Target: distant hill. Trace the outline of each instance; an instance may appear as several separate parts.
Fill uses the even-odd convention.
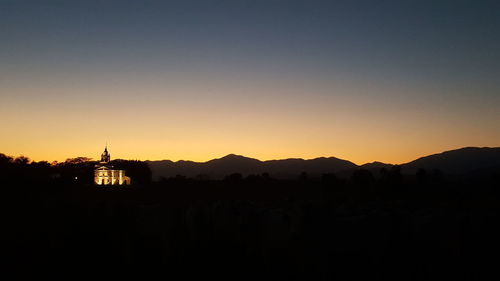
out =
[[[361,168],[371,170],[378,170],[382,168],[389,168],[395,165],[393,164],[384,163],[376,161],[375,162],[363,164],[364,165],[358,166]]]
[[[359,166],[349,161],[331,157],[324,157],[307,160],[297,158],[277,160],[262,161],[255,159],[233,154],[205,162],[181,161],[173,162],[169,160],[155,161],[147,161],[152,171],[155,180],[161,177],[173,177],[177,175],[182,175],[188,177],[194,177],[201,176],[213,179],[219,179],[233,173],[239,173],[243,175],[269,173],[273,178],[296,179],[302,172],[306,172],[310,177],[318,177],[326,173],[335,173],[343,177],[347,177],[356,169],[360,168],[369,170],[376,174],[382,168],[390,168],[394,164],[375,162],[364,164]],[[423,157],[405,164],[401,165],[403,174],[414,174],[420,168],[428,170],[439,170],[447,174],[465,174],[483,170],[500,169],[500,148],[484,148],[468,147]]]
[[[331,173],[349,169],[353,169],[358,166],[352,162],[332,157],[326,158],[323,157],[309,160],[299,159],[290,159],[263,161],[238,155],[231,154],[221,158],[203,162],[181,161],[173,162],[169,160],[157,161],[147,161],[152,171],[154,180],[163,177],[172,177],[177,175],[181,175],[189,177],[194,177],[202,175],[214,179],[218,179],[233,173],[240,173],[245,176],[251,174],[258,174],[267,173],[276,178],[297,178],[300,173],[306,172],[311,176],[320,176],[325,173]]]
[[[423,157],[408,163],[402,165],[402,170],[406,173],[415,173],[420,168],[431,170],[437,169],[447,174],[464,174],[476,172],[481,170],[500,169],[500,148],[489,148],[468,147],[459,149],[448,151]]]

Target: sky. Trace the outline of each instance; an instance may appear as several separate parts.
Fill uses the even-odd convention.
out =
[[[112,158],[148,160],[182,160],[205,161],[232,153],[262,160],[292,158],[338,157],[359,164],[375,161],[405,163],[422,156],[467,146],[500,146],[500,2],[483,0],[415,1],[224,0],[184,1],[72,0],[46,1],[0,0],[0,153],[16,156],[25,155],[34,160],[63,161],[68,158],[83,156],[98,159],[107,142]]]

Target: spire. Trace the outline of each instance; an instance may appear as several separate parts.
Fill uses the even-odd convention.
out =
[[[105,149],[101,156],[101,163],[106,163],[110,161],[110,154],[108,153],[107,146],[107,142],[105,148]]]

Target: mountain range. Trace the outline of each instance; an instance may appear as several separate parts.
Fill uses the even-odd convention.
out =
[[[205,162],[197,162],[180,160],[175,162],[169,160],[153,161],[147,161],[152,171],[154,179],[173,177],[179,175],[190,177],[205,177],[213,179],[218,179],[233,173],[239,173],[243,175],[268,173],[274,178],[296,178],[305,171],[310,177],[318,177],[326,173],[334,173],[341,176],[348,175],[357,169],[366,169],[377,172],[382,168],[390,168],[393,164],[378,162],[357,165],[349,161],[333,157],[323,157],[307,160],[296,158],[264,161],[233,154]],[[500,169],[500,147],[493,148],[483,147],[468,147],[459,149],[448,151],[419,158],[413,161],[400,165],[403,174],[413,174],[420,168],[428,170],[439,170],[445,174],[460,175],[477,172],[483,170]]]

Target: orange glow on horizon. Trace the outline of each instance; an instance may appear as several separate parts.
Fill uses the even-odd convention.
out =
[[[0,45],[0,153],[15,156],[23,155],[37,161],[60,161],[81,156],[97,159],[108,140],[112,158],[147,160],[189,160],[201,162],[233,154],[264,160],[294,158],[336,157],[360,164],[376,161],[397,164],[405,163],[427,155],[464,147],[500,147],[500,81],[497,77],[500,69],[500,39],[495,29],[500,23],[493,4],[471,1],[435,5],[428,3],[347,4],[334,1],[302,1],[285,6],[281,1],[232,1],[210,4],[205,1],[147,1],[125,1],[119,5],[105,1],[68,1],[64,4],[48,4],[43,1],[8,1],[0,6],[3,41]]]
[[[257,159],[262,161],[292,158],[312,159],[322,157],[335,157],[340,159],[347,160],[359,165],[376,161],[394,164],[403,164],[412,161],[421,157],[449,150],[460,148],[466,146],[454,147],[444,147],[440,149],[430,148],[418,150],[399,152],[394,149],[374,151],[368,151],[358,150],[357,153],[350,154],[341,151],[328,154],[322,154],[311,152],[307,154],[300,154],[292,155],[277,151],[269,151],[266,153],[259,153],[248,150],[248,152],[242,152],[220,149],[210,153],[193,152],[182,155],[182,153],[169,153],[161,154],[150,151],[144,151],[145,156],[141,156],[137,153],[131,152],[127,149],[127,145],[110,146],[109,150],[113,159],[143,160],[169,160],[174,161],[184,160],[198,162],[205,162],[214,159],[223,157],[229,154],[235,154]],[[17,153],[1,152],[7,155],[16,157],[21,155],[29,158],[34,161],[62,162],[69,158],[82,157],[87,157],[97,161],[104,146],[83,146],[89,149],[72,149],[72,153],[62,149],[58,150],[54,153],[37,153],[33,149],[33,153]],[[90,149],[95,151],[89,154]],[[25,150],[29,152],[30,148]],[[486,145],[478,145],[482,147]]]
[[[262,160],[297,158],[337,157],[359,164],[376,161],[397,164],[405,163],[426,155],[468,146],[500,146],[500,114],[494,104],[472,99],[447,101],[454,110],[443,110],[439,103],[420,99],[417,91],[414,99],[396,99],[392,96],[383,96],[383,89],[364,89],[360,86],[355,87],[324,85],[288,85],[260,84],[256,86],[220,82],[209,84],[214,87],[208,93],[201,85],[173,86],[169,88],[158,85],[131,84],[115,85],[101,83],[86,85],[37,88],[33,86],[10,89],[0,102],[0,118],[4,134],[0,140],[0,153],[15,156],[24,155],[34,160],[58,161],[81,156],[97,159],[108,140],[112,158],[147,160],[190,160],[200,162],[222,157],[232,153]],[[378,99],[367,99],[366,94],[379,94]],[[339,93],[334,95],[323,95],[328,92]],[[108,92],[121,94],[109,96]],[[256,92],[259,96],[247,94]]]

